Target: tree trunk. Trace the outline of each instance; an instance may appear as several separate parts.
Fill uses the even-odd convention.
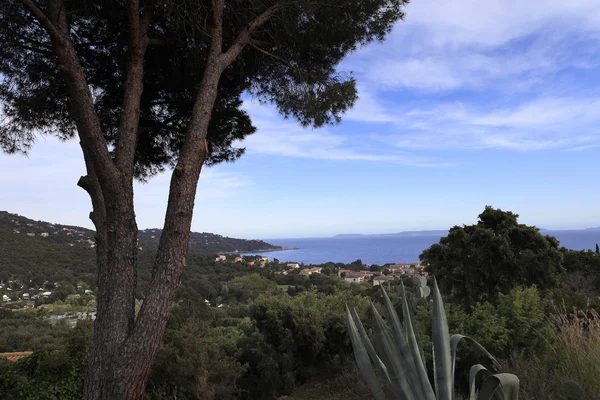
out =
[[[103,249],[98,247],[98,309],[84,392],[85,400],[137,400],[144,397],[146,383],[149,376],[155,354],[160,345],[185,266],[197,185],[204,160],[207,156],[206,135],[222,69],[216,59],[208,62],[195,107],[197,117],[189,122],[188,135],[196,138],[182,152],[179,162],[172,175],[169,198],[165,222],[148,290],[137,319],[134,315],[135,268],[137,256],[137,229],[133,207],[133,194],[128,191],[121,199],[107,199],[105,229],[107,246]]]
[[[94,332],[84,391],[85,399],[118,399],[123,398],[119,391],[120,375],[114,368],[121,356],[126,341],[130,336],[134,321],[135,303],[134,295],[136,280],[137,248],[137,227],[134,214],[132,197],[125,194],[116,201],[107,198],[106,218],[101,227],[97,229],[97,260],[98,282],[97,297],[98,301],[96,319],[94,323]]]

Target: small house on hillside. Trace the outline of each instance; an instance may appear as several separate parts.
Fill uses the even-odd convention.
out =
[[[238,263],[243,262],[243,261],[242,257],[238,257],[240,256],[236,257],[234,260],[234,263]]]
[[[226,256],[224,255],[219,255],[216,259],[215,261],[219,262],[220,261],[226,261]]]
[[[300,265],[297,263],[289,263],[288,262],[287,267],[296,269],[300,268]]]
[[[364,274],[349,272],[351,273],[346,273],[345,277],[344,278],[345,281],[351,283],[357,283],[364,282],[365,278]]]
[[[394,280],[396,278],[393,276],[388,276],[382,275],[373,278],[373,286],[379,286],[387,282]]]
[[[302,269],[300,272],[301,275],[307,276],[311,275],[315,273],[321,273],[322,268],[320,267],[316,267],[312,268]]]
[[[265,263],[269,262],[269,258],[266,256],[261,256],[260,258],[263,263]]]

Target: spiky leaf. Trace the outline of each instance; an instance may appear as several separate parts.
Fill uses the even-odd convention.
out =
[[[347,306],[346,307],[346,314],[349,334],[352,344],[358,368],[360,370],[376,400],[385,400],[386,398],[384,393],[379,384],[369,359],[367,351],[360,338],[360,335],[355,324],[353,319]]]
[[[433,357],[434,361],[434,375],[437,398],[439,400],[451,400],[453,389],[451,355],[449,334],[447,320],[443,303],[439,289],[436,281],[434,278],[433,314],[432,327]]]

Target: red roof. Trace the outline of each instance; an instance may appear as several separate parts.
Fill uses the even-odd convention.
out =
[[[30,351],[27,351],[23,352],[12,352],[0,353],[0,357],[5,357],[8,361],[15,362],[20,359],[28,356],[32,354],[34,352]]]

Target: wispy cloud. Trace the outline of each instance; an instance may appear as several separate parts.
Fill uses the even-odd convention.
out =
[[[506,149],[524,151],[539,150],[552,148],[565,149],[588,149],[600,143],[600,97],[583,99],[571,98],[550,98],[535,99],[515,106],[502,108],[470,107],[460,103],[437,106],[431,109],[414,109],[400,116],[394,123],[404,129],[389,128],[390,135],[383,135],[385,139],[402,149],[424,150],[429,149]]]
[[[369,135],[359,132],[350,132],[346,135],[335,133],[330,128],[312,129],[305,129],[298,126],[295,122],[283,120],[272,107],[261,105],[251,101],[246,101],[243,106],[249,113],[258,129],[257,133],[247,138],[242,144],[247,147],[249,154],[262,155],[271,155],[310,159],[383,162],[422,167],[446,166],[450,164],[392,149],[382,149],[378,142],[369,143]],[[393,122],[392,118],[380,110],[370,109],[375,114],[365,113],[362,118],[367,118],[372,121],[385,122]],[[354,118],[359,118],[355,113]]]

